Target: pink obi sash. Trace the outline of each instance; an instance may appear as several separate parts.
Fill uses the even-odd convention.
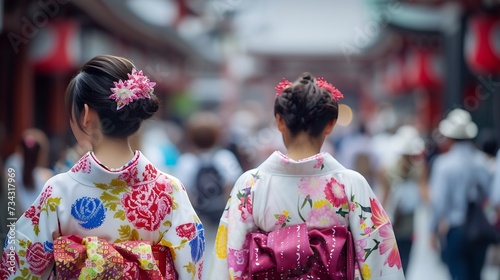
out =
[[[168,247],[157,245],[151,246],[148,241],[128,241],[112,244],[103,239],[95,237],[87,237],[83,238],[76,235],[58,237],[54,242],[54,254],[56,275],[57,279],[79,279],[79,277],[85,279],[177,279],[170,250]]]
[[[318,230],[314,228],[308,232],[306,224],[304,223],[265,233],[259,232],[250,234],[250,256],[249,271],[253,279],[307,279],[312,276],[316,279],[350,280],[354,279],[354,252],[352,236],[346,226],[335,226],[331,228]]]

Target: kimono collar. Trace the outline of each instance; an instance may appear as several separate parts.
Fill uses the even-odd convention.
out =
[[[70,177],[82,184],[91,186],[95,186],[104,184],[110,186],[120,186],[131,185],[140,183],[143,184],[155,180],[160,173],[146,157],[139,151],[135,151],[134,156],[128,164],[118,169],[112,169],[108,168],[101,163],[99,161],[92,152],[88,152],[67,172]]]
[[[290,158],[278,151],[275,151],[267,160],[263,162],[259,168],[260,169],[267,173],[272,173],[282,175],[302,176],[307,175],[317,175],[330,174],[333,172],[341,171],[346,169],[341,164],[328,153],[320,153],[310,157],[296,161]]]

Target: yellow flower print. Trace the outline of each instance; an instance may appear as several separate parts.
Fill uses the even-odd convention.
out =
[[[285,210],[283,210],[283,214],[286,216],[289,216],[289,211]]]
[[[318,200],[313,203],[313,208],[314,208],[318,209],[323,207],[327,205],[328,205],[328,201],[325,199],[320,199],[322,200]]]
[[[246,186],[249,187],[251,187],[255,185],[256,179],[253,177],[251,178],[246,182]]]
[[[217,257],[221,259],[226,259],[227,257],[227,237],[228,233],[227,230],[227,226],[223,225],[220,225],[217,232],[216,240],[215,244],[216,252]]]
[[[361,272],[363,279],[367,280],[371,279],[372,275],[371,277],[371,270],[369,266],[366,263],[362,265]]]

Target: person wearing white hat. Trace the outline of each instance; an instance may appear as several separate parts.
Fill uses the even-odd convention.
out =
[[[379,175],[379,183],[381,187],[381,199],[384,207],[391,216],[391,218],[400,254],[404,272],[406,273],[410,258],[410,254],[413,243],[414,223],[415,212],[420,203],[427,200],[427,169],[424,156],[425,144],[415,127],[408,125],[404,125],[398,129],[396,133],[391,137],[389,143],[393,149],[395,159],[382,170]]]
[[[486,158],[474,145],[471,140],[476,137],[478,130],[477,126],[472,120],[470,113],[462,109],[457,108],[449,112],[445,119],[440,122],[439,131],[446,139],[450,146],[449,150],[436,158],[432,166],[429,183],[430,187],[430,196],[433,212],[431,223],[433,233],[432,246],[437,249],[440,240],[441,255],[453,279],[481,279],[481,271],[485,260],[487,245],[483,244],[469,244],[464,240],[467,206],[469,201],[474,195],[478,195],[476,185],[483,189],[483,193],[487,193],[491,175],[488,171]]]

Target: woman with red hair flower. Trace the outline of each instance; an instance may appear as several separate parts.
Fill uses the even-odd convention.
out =
[[[329,154],[320,151],[325,139],[332,131],[338,118],[338,100],[344,96],[332,85],[321,78],[316,78],[305,72],[295,83],[284,80],[278,84],[273,114],[287,150],[286,154],[276,151],[258,167],[243,174],[234,186],[219,225],[215,246],[214,258],[207,279],[404,279],[399,253],[391,223],[368,183],[359,173],[345,168]]]

